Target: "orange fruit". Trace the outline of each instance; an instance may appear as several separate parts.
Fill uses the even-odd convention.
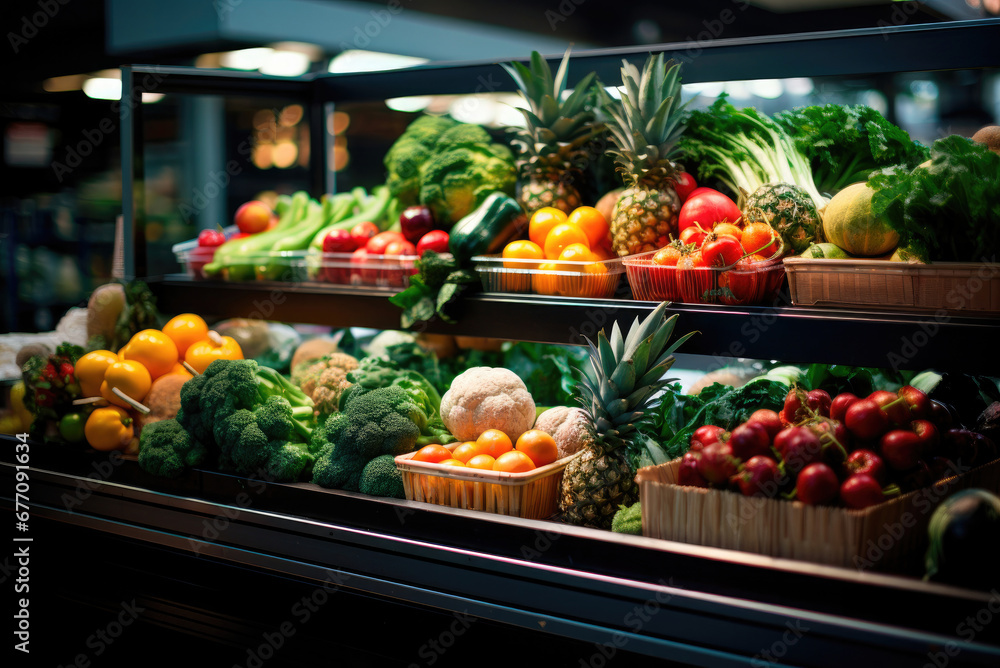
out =
[[[772,257],[778,250],[779,246],[777,235],[771,226],[765,222],[755,222],[749,224],[743,231],[741,242],[745,251],[751,254],[761,254],[765,259]]]
[[[546,258],[552,260],[558,259],[563,250],[571,244],[579,243],[584,245],[589,249],[589,241],[584,231],[578,226],[567,223],[560,223],[553,227],[547,235],[543,246]]]
[[[738,225],[727,222],[722,222],[713,227],[712,232],[718,235],[728,235],[737,239],[737,241],[741,241],[743,230]]]
[[[518,438],[515,447],[516,451],[524,452],[531,459],[535,466],[540,467],[554,462],[558,457],[558,447],[553,437],[542,430],[533,429],[525,432]]]
[[[438,444],[430,444],[417,451],[412,458],[415,461],[434,463],[439,463],[452,458],[453,456],[452,452],[443,446]]]
[[[179,359],[183,359],[188,348],[192,344],[208,337],[208,327],[204,319],[194,313],[185,313],[174,317],[167,322],[162,329],[163,333],[173,341],[177,349]]]
[[[135,334],[126,346],[123,352],[124,359],[136,361],[144,365],[153,379],[170,372],[179,359],[177,348],[172,339],[161,331],[153,329],[146,329]]]
[[[464,467],[467,466],[462,462],[454,458],[450,458],[439,462],[436,462],[443,465],[453,466]]]
[[[493,467],[496,460],[491,456],[487,454],[478,454],[469,459],[466,463],[466,467],[487,470],[493,470]]]
[[[513,449],[513,445],[510,438],[502,431],[495,429],[488,429],[481,434],[476,441],[483,449],[483,453],[488,454],[496,459],[502,454]]]
[[[681,257],[681,254],[680,250],[673,246],[668,245],[668,246],[661,248],[655,252],[652,258],[652,262],[655,264],[665,266],[676,266]]]
[[[107,371],[111,366],[119,361],[119,357],[114,352],[107,350],[95,350],[80,357],[74,368],[74,374],[81,388],[81,392],[84,397],[95,397],[100,396],[100,387]]]
[[[541,260],[545,259],[544,252],[541,246],[532,241],[526,240],[516,240],[507,244],[502,252],[502,258],[507,259],[534,260]],[[516,262],[514,263],[504,263],[504,267],[511,267],[532,268],[531,263]]]
[[[468,441],[459,445],[452,451],[451,455],[453,458],[466,463],[473,457],[480,454],[483,454],[485,451],[484,447],[479,444],[475,441]]]
[[[590,248],[595,248],[601,245],[610,246],[611,241],[609,224],[603,214],[594,207],[583,206],[575,209],[570,213],[567,222],[580,228],[586,234]]]
[[[493,465],[493,470],[497,471],[513,473],[519,473],[533,470],[535,465],[529,456],[523,452],[517,450],[513,450],[502,454],[497,458]]]
[[[533,289],[537,294],[548,295],[556,295],[558,292],[558,282],[562,277],[552,274],[551,272],[559,271],[559,265],[555,262],[545,262],[540,265],[538,272],[533,275]]]
[[[595,255],[586,244],[579,243],[573,243],[565,247],[559,255],[558,260],[563,261],[586,262],[590,262],[597,259]],[[580,269],[571,265],[562,267],[566,270]]]
[[[532,215],[529,221],[529,239],[540,247],[544,247],[545,240],[550,231],[557,225],[566,222],[567,218],[567,214],[561,210],[553,207],[544,207],[535,211]]]

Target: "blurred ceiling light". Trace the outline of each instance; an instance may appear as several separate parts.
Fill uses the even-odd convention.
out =
[[[120,80],[116,79],[100,77],[95,77],[84,81],[82,86],[85,94],[92,99],[119,100],[121,99],[122,84]]]
[[[328,69],[330,73],[342,73],[376,71],[397,69],[409,67],[428,62],[428,59],[388,53],[360,50],[346,50],[331,59]]]
[[[302,105],[294,104],[286,107],[279,113],[279,123],[284,126],[290,127],[298,124],[303,119],[304,111]]]
[[[727,82],[723,85],[723,89],[732,99],[741,100],[749,100],[752,96],[750,89],[745,81],[733,81],[731,82]]]
[[[283,141],[275,145],[272,154],[272,159],[275,167],[282,169],[290,168],[295,162],[298,155],[298,148],[292,141]]]
[[[152,93],[142,92],[142,103],[150,104],[158,102],[165,96],[161,93]]]
[[[288,41],[268,44],[267,46],[276,51],[284,51],[300,53],[308,57],[311,62],[320,60],[323,56],[324,52],[323,48],[315,44],[300,42]]]
[[[608,94],[608,95],[614,99],[621,99],[621,94],[624,89],[624,87],[605,86],[605,90]]]
[[[195,60],[194,66],[197,68],[208,68],[215,69],[223,67],[221,60],[224,54],[222,53],[215,52],[213,53],[207,53],[198,55]]]
[[[257,47],[228,52],[221,54],[220,63],[222,67],[243,70],[257,70],[266,62],[269,56],[273,53],[273,49],[262,47]]]
[[[806,96],[813,92],[814,86],[812,79],[805,77],[791,78],[784,81],[785,90],[791,95],[800,96]]]
[[[518,110],[519,107],[504,103],[497,104],[497,111],[494,120],[495,124],[502,127],[526,127],[526,120],[522,113]]]
[[[274,51],[267,58],[265,63],[259,67],[259,71],[263,74],[278,76],[298,76],[304,74],[309,70],[310,64],[310,60],[307,55],[299,52],[289,51]]]
[[[937,99],[939,91],[937,86],[933,81],[927,80],[914,80],[910,82],[909,87],[915,98],[925,101],[932,101]]]
[[[327,117],[327,129],[330,135],[338,135],[343,133],[349,127],[350,121],[350,116],[345,112],[339,111],[335,111]]]
[[[683,84],[683,89],[694,94],[712,98],[716,97],[724,91],[724,84],[720,82],[704,82],[702,83]]]
[[[747,84],[750,92],[756,96],[765,99],[777,99],[783,94],[784,90],[782,82],[777,79],[764,79],[751,81]]]
[[[385,100],[386,106],[392,110],[404,112],[416,112],[425,109],[430,103],[432,98],[428,96],[408,96],[404,97],[393,98]]]
[[[85,75],[70,75],[45,79],[42,84],[43,90],[50,92],[63,92],[80,90],[84,81]]]
[[[459,96],[451,105],[450,110],[451,114],[454,119],[464,123],[481,124],[490,124],[496,115],[498,105],[490,98],[484,95]]]

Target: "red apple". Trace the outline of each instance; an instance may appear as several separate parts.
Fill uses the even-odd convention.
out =
[[[918,419],[929,418],[932,412],[930,399],[924,392],[912,386],[907,385],[902,387],[897,391],[897,395],[904,399],[909,408],[909,412],[913,419]]]
[[[682,458],[678,474],[678,484],[685,486],[691,486],[707,488],[709,485],[708,481],[703,477],[699,470],[700,453],[688,452]]]
[[[747,461],[757,456],[769,456],[771,452],[770,444],[771,440],[767,430],[763,425],[755,422],[747,422],[734,428],[728,441],[734,455],[740,460]]]
[[[901,427],[906,425],[912,419],[907,401],[894,393],[886,391],[875,391],[868,398],[876,403],[888,419],[891,426]]]
[[[416,205],[405,208],[401,214],[399,220],[402,234],[409,242],[416,243],[426,234],[435,229],[435,224],[433,216],[429,208],[425,206]]]
[[[722,440],[725,430],[721,427],[713,425],[703,425],[694,431],[689,442],[689,449],[697,452],[702,450],[705,446]]]
[[[778,452],[788,471],[793,472],[798,472],[808,465],[820,461],[823,449],[820,441],[812,431],[805,427],[797,427],[793,426],[783,430],[774,438],[774,448]]]
[[[922,457],[922,439],[916,432],[902,429],[896,429],[888,432],[881,437],[879,444],[880,452],[883,459],[889,467],[897,471],[906,471],[915,467]]]
[[[744,496],[754,496],[772,498],[778,494],[780,473],[777,463],[771,458],[764,456],[755,456],[746,462],[741,470],[735,476],[736,484]]]
[[[829,417],[836,420],[843,422],[848,408],[860,398],[851,393],[845,392],[839,394],[832,399],[830,409]]]
[[[845,414],[845,424],[854,436],[862,440],[868,440],[875,439],[885,433],[889,426],[889,419],[877,403],[869,398],[858,400],[850,405]]]
[[[806,394],[808,407],[819,414],[825,417],[830,417],[831,401],[831,396],[824,390],[816,389],[810,391]]]
[[[769,409],[760,409],[751,414],[747,421],[759,424],[765,428],[771,441],[784,427],[778,413]]]
[[[845,464],[845,468],[849,475],[860,474],[866,474],[872,477],[881,484],[884,484],[886,480],[886,470],[885,465],[881,457],[873,451],[868,449],[860,449],[851,453]]]
[[[873,476],[863,473],[857,473],[849,477],[841,484],[839,492],[841,501],[850,509],[862,509],[880,503],[885,500],[880,484]]]
[[[245,203],[238,208],[234,216],[234,221],[241,232],[252,234],[262,232],[267,229],[274,216],[273,212],[265,203],[258,201],[251,201]]]
[[[733,455],[731,447],[727,443],[717,442],[708,445],[701,451],[697,469],[709,483],[721,486],[727,485],[730,478],[738,472],[738,461]]]

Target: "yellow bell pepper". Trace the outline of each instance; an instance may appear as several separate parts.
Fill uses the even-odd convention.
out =
[[[169,372],[178,361],[178,350],[173,340],[161,331],[153,329],[147,329],[136,333],[122,351],[124,359],[136,361],[145,366],[150,375],[154,379]]]
[[[96,450],[103,451],[117,450],[126,448],[134,437],[133,420],[125,410],[116,406],[96,408],[89,416],[84,429],[85,438],[90,446]]]
[[[116,406],[125,407],[131,407],[128,403],[113,393],[112,389],[117,388],[126,395],[137,402],[142,402],[150,390],[152,381],[150,374],[146,368],[138,362],[130,360],[123,360],[115,363],[107,369],[104,380],[100,387],[100,395]]]
[[[186,352],[185,361],[193,368],[200,373],[204,373],[205,369],[216,359],[224,359],[235,360],[244,358],[241,347],[236,340],[228,336],[222,336],[214,331],[209,331],[207,338],[191,345]]]
[[[26,407],[24,401],[26,393],[26,388],[23,381],[18,381],[12,387],[10,393],[10,402],[14,416],[18,417],[22,429],[25,433],[29,429],[34,420],[34,416]]]
[[[107,350],[95,350],[80,357],[74,368],[74,373],[80,385],[83,397],[94,397],[101,396],[101,385],[109,368],[120,360],[114,352]]]

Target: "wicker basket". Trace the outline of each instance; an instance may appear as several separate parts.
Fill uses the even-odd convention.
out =
[[[1000,459],[964,473],[862,510],[823,506],[810,506],[797,501],[747,497],[732,491],[676,485],[681,459],[661,465],[640,469],[637,476],[640,487],[643,536],[865,570],[896,570],[909,558],[926,550],[927,527],[931,514],[940,501],[958,490],[977,487],[1000,492]]]
[[[415,452],[395,457],[395,462],[402,475],[406,499],[463,509],[488,512],[529,519],[545,519],[555,514],[558,506],[559,487],[565,467],[576,454],[524,473],[509,473],[428,463],[411,460]],[[459,443],[445,446],[453,450]]]
[[[813,259],[797,257],[784,259],[793,304],[841,307],[871,307],[931,311],[1000,313],[1000,264],[986,263],[936,263],[929,265],[911,264],[881,260],[841,259]]]

